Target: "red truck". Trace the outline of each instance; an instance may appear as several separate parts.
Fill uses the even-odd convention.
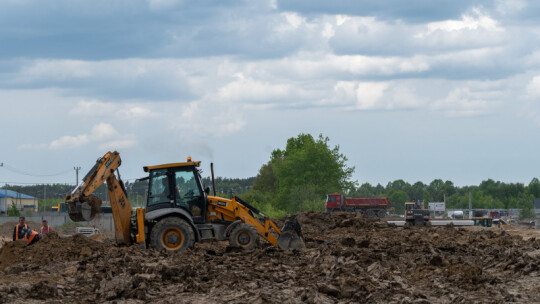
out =
[[[382,218],[386,216],[388,208],[392,207],[387,198],[348,198],[341,194],[336,193],[334,194],[330,194],[327,196],[326,207],[327,212],[343,211],[354,212],[359,212],[365,214],[369,217],[378,217]]]

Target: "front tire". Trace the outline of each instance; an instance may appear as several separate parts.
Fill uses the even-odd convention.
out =
[[[176,217],[168,217],[160,220],[152,229],[150,239],[152,247],[159,249],[164,249],[171,252],[184,250],[193,247],[195,240],[194,232],[191,226],[183,219]]]
[[[242,223],[236,226],[231,233],[229,237],[229,242],[232,247],[241,248],[247,250],[251,250],[255,248],[257,242],[258,234],[256,229],[252,226],[248,224]]]

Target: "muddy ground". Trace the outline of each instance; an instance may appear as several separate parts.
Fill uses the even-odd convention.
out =
[[[413,228],[397,228],[375,219],[368,219],[353,213],[308,213],[298,215],[308,249],[280,251],[263,242],[257,249],[247,252],[228,247],[226,242],[197,244],[193,250],[171,254],[154,250],[142,250],[137,247],[117,247],[112,240],[99,237],[95,240],[79,235],[63,239],[54,234],[32,246],[26,248],[23,242],[10,242],[0,250],[0,303],[51,303],[62,302],[85,303],[103,302],[176,303],[479,303],[538,303],[540,299],[540,236],[531,235],[525,239],[517,233],[503,232],[497,228],[471,229],[447,227]]]

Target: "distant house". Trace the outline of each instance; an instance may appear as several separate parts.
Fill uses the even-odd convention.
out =
[[[535,211],[536,215],[540,215],[540,198],[534,198],[533,204],[534,204]]]
[[[22,211],[27,211],[25,210],[34,211],[38,211],[38,198],[28,195],[17,192],[16,191],[0,189],[0,213],[7,213],[7,210],[12,206],[10,205],[15,204],[16,208]]]

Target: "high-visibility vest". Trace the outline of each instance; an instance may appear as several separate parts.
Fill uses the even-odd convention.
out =
[[[16,234],[15,232],[16,236],[16,240],[20,239],[19,238],[19,229],[20,225],[18,223],[16,226]],[[26,223],[24,226],[26,228],[28,227]],[[26,238],[26,234],[25,233],[24,238]]]
[[[50,226],[49,225],[46,232],[45,230],[45,234],[46,233],[50,232],[52,227]],[[43,235],[44,231],[44,228],[43,225],[40,229],[40,233],[42,233]]]
[[[30,245],[31,243],[34,239],[39,233],[36,231],[32,230],[31,234],[27,241],[27,245]]]

